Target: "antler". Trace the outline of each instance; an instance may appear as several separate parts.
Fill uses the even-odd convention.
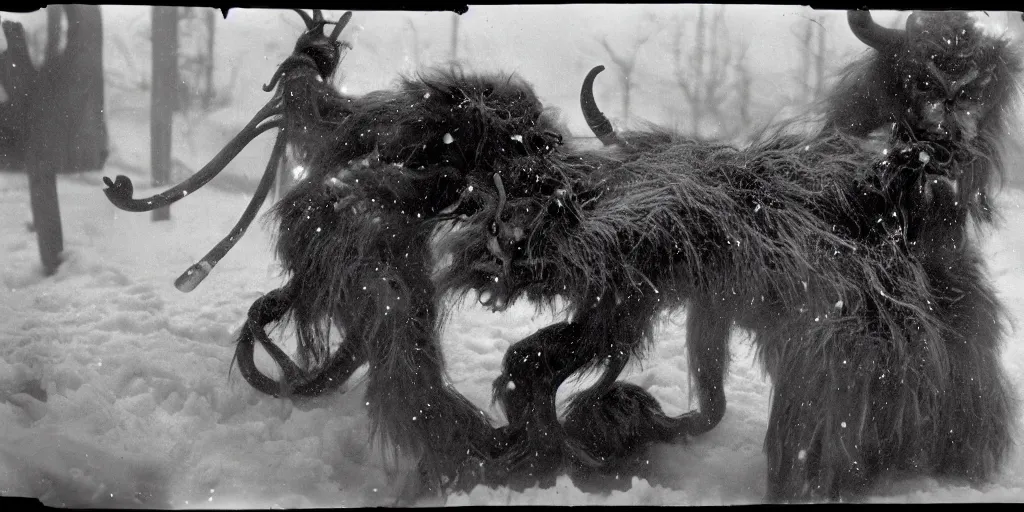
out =
[[[243,148],[259,135],[268,130],[281,126],[281,119],[271,119],[281,113],[279,99],[274,99],[266,104],[242,130],[203,168],[178,185],[162,193],[143,199],[133,199],[133,182],[126,176],[119,174],[113,182],[107,177],[102,178],[107,187],[104,192],[109,200],[120,209],[133,212],[144,212],[167,206],[198,190],[221,172],[230,161],[234,159]]]
[[[234,246],[244,234],[268,195],[276,174],[282,156],[286,148],[287,142],[283,129],[278,134],[268,163],[257,189],[238,222],[226,236],[198,262],[193,265],[176,279],[175,287],[183,292],[190,292],[204,280],[210,272],[218,263]]]
[[[333,46],[335,52],[342,47],[351,49],[351,44],[338,42],[338,38],[341,32],[348,24],[352,16],[352,12],[347,10],[338,21],[325,21],[320,10],[314,10],[312,17],[298,9],[294,9],[302,18],[307,28],[306,32],[300,37],[297,43],[295,52],[280,65],[269,83],[263,86],[264,91],[268,92],[273,90],[285,72],[297,63],[311,59],[324,80],[333,72],[333,68],[337,65],[337,54],[333,54],[333,62],[326,62],[318,61],[316,57],[305,51],[315,47],[318,42],[321,46],[325,44]],[[334,24],[335,26],[330,35],[325,38],[322,31],[323,27],[328,24]]]
[[[181,183],[162,193],[143,199],[132,198],[134,187],[131,179],[120,174],[113,180],[104,176],[105,195],[117,207],[123,210],[135,212],[145,212],[170,205],[205,185],[224,169],[253,139],[268,130],[282,127],[284,110],[281,95],[280,93],[260,110],[244,128],[204,167]],[[175,285],[180,291],[189,292],[201,283],[209,273],[242,237],[269,193],[276,171],[287,144],[286,136],[282,130],[278,135],[268,164],[255,193],[239,220],[229,233],[198,262],[194,264],[175,281]],[[266,90],[273,90],[281,75],[302,61],[308,65],[311,60],[321,74],[331,71],[337,63],[338,36],[351,19],[352,13],[347,11],[338,21],[326,21],[321,11],[315,10],[311,16],[297,9],[307,28],[297,44],[297,49],[278,69]],[[327,23],[336,25],[328,38],[323,35],[322,29]],[[303,50],[313,50],[311,55]],[[327,63],[323,57],[333,61]]]
[[[338,38],[342,30],[346,27],[350,20],[352,16],[352,11],[348,11],[343,14],[341,18],[335,23],[335,27],[330,35],[330,39],[336,41]]]

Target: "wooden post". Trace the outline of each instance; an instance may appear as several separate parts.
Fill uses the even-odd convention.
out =
[[[152,186],[160,188],[170,184],[172,164],[171,158],[173,114],[177,100],[177,32],[178,8],[174,6],[152,6],[152,80],[151,103],[151,152]],[[152,210],[152,221],[170,220],[169,206]]]

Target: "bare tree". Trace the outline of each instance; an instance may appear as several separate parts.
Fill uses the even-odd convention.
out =
[[[186,111],[192,106],[193,98],[198,97],[203,108],[209,108],[215,97],[216,89],[213,83],[215,30],[216,10],[211,8],[178,7],[178,34],[178,67],[181,84],[178,95],[178,111]]]
[[[824,91],[826,70],[830,56],[834,53],[827,45],[825,23],[826,19],[822,14],[813,18],[808,18],[796,27],[796,36],[799,42],[800,66],[796,73],[795,79],[801,91],[801,97],[804,101],[809,102],[819,98]]]
[[[152,80],[150,121],[151,125],[151,152],[152,186],[162,187],[170,183],[172,170],[171,158],[173,115],[177,101],[176,88],[178,71],[177,44],[178,12],[177,7],[152,6]],[[170,220],[169,206],[152,210],[152,221]]]
[[[676,83],[682,92],[689,107],[692,136],[700,137],[705,119],[720,119],[723,106],[735,89],[727,85],[732,82],[730,74],[734,67],[733,43],[729,38],[724,16],[724,6],[718,6],[710,14],[708,6],[700,5],[689,50],[684,50],[683,37],[683,20],[676,18],[672,48],[673,70]],[[746,85],[749,99],[749,73]]]
[[[749,127],[752,120],[751,108],[752,101],[753,74],[746,59],[749,47],[749,43],[744,43],[740,48],[733,62],[734,87],[739,115],[742,128]]]
[[[626,45],[629,50],[619,53],[609,42],[607,36],[603,36],[600,41],[607,54],[618,73],[622,95],[621,100],[622,122],[627,124],[631,110],[631,99],[633,87],[633,76],[635,71],[639,50],[646,42],[650,40],[657,31],[657,27],[651,27],[639,26],[637,32],[637,36],[630,45]]]
[[[411,18],[406,18],[406,22],[409,28],[409,33],[412,39],[412,50],[413,64],[416,70],[420,69],[422,60],[421,54],[422,50],[418,28]]]

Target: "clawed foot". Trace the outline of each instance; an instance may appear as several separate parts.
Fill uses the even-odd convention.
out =
[[[421,462],[415,482],[409,481],[402,484],[396,504],[401,507],[411,505],[425,498],[454,493],[468,493],[480,485],[493,488],[508,487],[519,491],[538,485],[546,487],[554,484],[554,478],[563,465],[562,451],[559,446],[548,443],[537,443],[534,436],[528,435],[525,430],[506,427],[494,429],[488,455],[468,455],[458,463],[442,469],[440,476],[425,469]]]
[[[528,427],[510,425],[496,429],[491,460],[485,462],[484,469],[490,479],[487,485],[505,485],[519,490],[539,485],[544,487],[553,485],[555,478],[564,465],[564,452],[562,436]]]

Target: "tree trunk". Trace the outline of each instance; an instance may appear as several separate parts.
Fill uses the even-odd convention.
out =
[[[816,76],[815,98],[820,98],[824,91],[825,79],[826,56],[827,42],[823,25],[825,20],[821,16],[817,28],[817,52],[815,56]]]
[[[205,64],[206,84],[206,88],[203,100],[203,104],[204,108],[209,109],[212,104],[216,90],[214,80],[214,58],[215,36],[215,12],[212,8],[205,11],[205,18],[207,34],[207,60]]]
[[[0,53],[0,82],[9,98],[0,105],[0,166],[11,169],[24,169],[26,143],[28,135],[28,111],[39,73],[32,64],[28,51],[28,44],[22,24],[6,22],[2,26],[8,49]]]
[[[151,153],[152,185],[161,188],[171,183],[172,162],[171,157],[173,114],[178,99],[176,94],[177,76],[177,26],[178,14],[177,7],[161,6],[153,6],[152,11],[152,80],[151,103]],[[170,220],[169,206],[152,210],[152,221]]]
[[[100,7],[91,5],[48,6],[48,38],[45,60],[39,72],[24,70],[31,79],[28,90],[17,91],[17,95],[27,100],[26,118],[25,165],[29,178],[31,209],[45,275],[52,275],[60,264],[63,240],[56,180],[56,173],[100,169],[105,163],[108,153],[108,140],[103,110],[102,25]],[[68,16],[65,50],[59,48],[61,12]],[[16,49],[20,42],[8,48]]]
[[[453,20],[451,35],[451,60],[454,64],[458,59],[458,45],[459,47],[458,34],[459,24],[461,15],[455,13]]]

